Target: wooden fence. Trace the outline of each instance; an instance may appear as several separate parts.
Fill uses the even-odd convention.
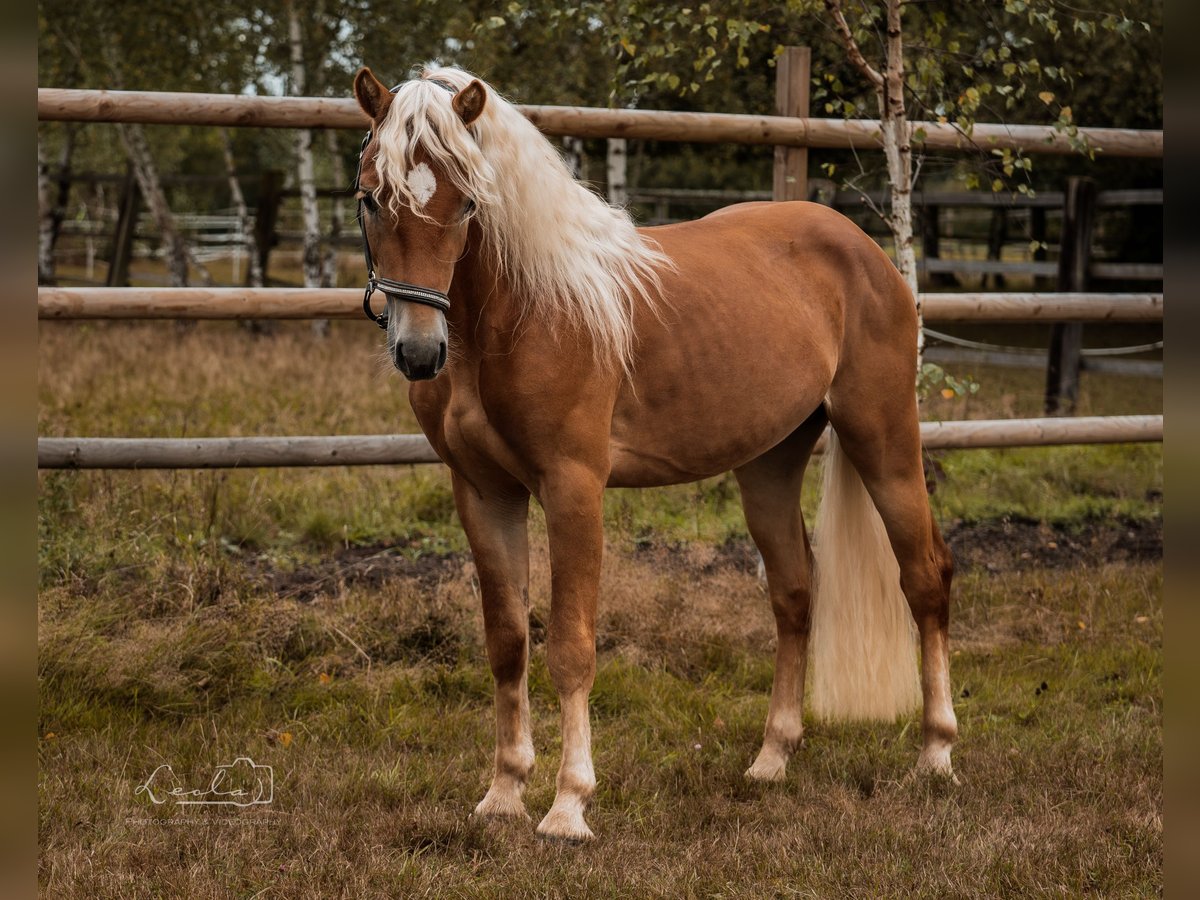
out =
[[[875,120],[848,120],[799,117],[553,106],[521,106],[517,107],[546,135],[588,138],[616,138],[834,149],[870,149],[879,145],[879,123]],[[353,99],[317,98],[38,88],[38,120],[57,121],[295,128],[344,128],[364,130],[371,124]],[[1006,149],[1063,155],[1076,153],[1067,135],[1050,127],[978,123],[969,136],[953,125],[930,122],[913,122],[913,128],[924,130],[925,138],[914,146],[931,150]],[[1081,128],[1078,133],[1099,155],[1127,157],[1162,157],[1163,132],[1107,128]]]
[[[44,469],[201,469],[224,468],[420,464],[441,462],[424,435],[390,435],[371,434],[350,436],[257,437],[170,439],[138,438],[38,438],[38,466]],[[1124,442],[1161,442],[1163,429],[1162,415],[1137,416],[925,422],[921,424],[923,445],[928,449],[988,448]],[[824,437],[815,450],[820,454],[824,445]]]
[[[235,320],[258,319],[362,319],[362,289],[246,288],[179,288],[157,287],[133,288],[71,288],[43,287],[38,289],[38,315],[40,319],[214,319]],[[1163,314],[1163,294],[1050,293],[959,293],[922,293],[922,308],[926,321],[940,323],[985,322],[1160,322]]]
[[[808,54],[801,48],[787,48],[777,74],[777,116],[763,116],[544,106],[520,108],[547,135],[775,145],[775,199],[807,197],[806,155],[808,148],[869,149],[878,145],[877,121],[821,119],[807,117]],[[362,435],[329,437],[177,439],[39,438],[39,468],[211,468],[215,467],[398,464],[438,461],[422,435]],[[353,100],[38,88],[38,120],[269,127],[332,127],[362,129],[368,124]],[[361,291],[265,289],[93,289],[39,288],[39,318],[339,318],[359,315]],[[922,299],[928,321],[1053,321],[1074,329],[1083,321],[1161,321],[1162,294],[1097,295],[1065,285],[1060,265],[1060,294],[928,294]],[[1162,416],[1118,417],[922,423],[926,446],[963,448],[1162,440]],[[925,150],[1019,149],[1027,153],[1074,153],[1068,137],[1048,127],[979,124],[969,136],[949,124],[913,123],[925,131]],[[1079,134],[1100,155],[1162,158],[1163,133],[1115,129],[1080,129]],[[1080,269],[1075,255],[1071,271]]]

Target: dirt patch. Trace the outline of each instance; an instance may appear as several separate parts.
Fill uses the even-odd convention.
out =
[[[947,527],[943,533],[960,569],[983,568],[989,571],[1003,571],[1035,567],[1056,569],[1115,562],[1161,560],[1163,553],[1162,519],[1101,520],[1056,524],[1029,519],[1006,517],[1001,519],[976,522],[957,522]],[[731,538],[719,545],[693,544],[685,542],[656,542],[651,539],[640,540],[633,549],[632,558],[668,570],[692,569],[698,575],[710,575],[723,568],[754,575],[758,567],[758,554],[749,538]]]
[[[687,569],[693,571],[698,575],[711,575],[719,570],[728,569],[748,574],[756,574],[759,562],[757,550],[748,538],[729,538],[721,544],[715,545],[701,542],[657,541],[652,538],[641,538],[634,545],[631,555],[634,560],[668,571]]]
[[[996,520],[954,523],[943,532],[961,571],[980,568],[993,572],[1035,568],[1063,569],[1112,562],[1161,560],[1163,552],[1162,519],[1134,519],[1058,524],[1008,517]],[[271,593],[305,602],[352,587],[378,588],[395,578],[413,580],[422,590],[461,576],[471,561],[469,553],[434,553],[411,544],[361,546],[339,549],[324,561],[287,570],[262,559],[254,564],[256,576]],[[691,572],[697,578],[724,571],[753,575],[758,572],[758,554],[749,538],[731,538],[717,545],[700,542],[660,542],[643,537],[626,553],[630,560],[663,572]]]
[[[407,544],[361,546],[338,549],[327,560],[286,570],[263,559],[255,562],[256,575],[266,588],[279,596],[308,602],[319,596],[337,593],[351,587],[379,588],[386,582],[398,579],[414,580],[422,589],[431,589],[439,583],[458,577],[470,560],[469,554],[429,552]]]
[[[1153,561],[1162,559],[1163,549],[1162,519],[1095,520],[1062,524],[1054,524],[1028,519],[1006,517],[998,520],[956,523],[946,528],[945,537],[955,555],[956,565],[961,569],[982,568],[988,571],[1002,571],[1034,567],[1058,569],[1117,562]]]

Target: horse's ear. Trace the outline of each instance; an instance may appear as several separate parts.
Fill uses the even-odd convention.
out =
[[[382,121],[394,97],[383,83],[379,81],[367,67],[363,67],[357,73],[354,80],[354,94],[362,110],[375,122]]]
[[[484,86],[477,78],[455,95],[452,101],[453,108],[463,121],[464,125],[469,126],[481,115],[485,106],[487,94]]]

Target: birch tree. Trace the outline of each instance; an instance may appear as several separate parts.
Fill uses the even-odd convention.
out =
[[[253,287],[262,287],[264,283],[256,233],[239,179],[232,141],[228,129],[220,127],[219,132],[228,185],[233,205],[236,211],[243,244],[248,255],[248,270],[247,285]]]
[[[911,196],[913,185],[912,140],[905,99],[905,76],[901,0],[886,0],[886,36],[884,58],[877,68],[868,62],[845,17],[841,0],[824,0],[824,4],[850,61],[872,88],[878,103],[881,140],[887,167],[891,209],[883,214],[894,240],[896,263],[913,296],[918,318],[918,355],[923,351],[924,338],[916,259],[913,244],[913,222]]]
[[[341,235],[341,227],[345,209],[345,202],[343,194],[339,193],[334,196],[328,243],[324,260],[322,279],[322,287],[336,287],[338,278],[339,242]],[[326,147],[330,161],[333,183],[341,189],[348,183],[343,159],[339,148],[337,131],[331,129],[326,131]]]
[[[39,211],[38,246],[38,284],[53,284],[55,275],[53,244],[54,222],[54,203],[48,165],[45,156],[42,142],[39,138],[37,150],[38,154],[38,189]]]
[[[303,224],[302,267],[305,288],[316,288],[322,285],[323,271],[321,247],[320,212],[316,194],[313,151],[313,137],[311,129],[296,129],[297,180],[300,196]],[[295,96],[305,96],[307,85],[302,26],[295,2],[287,2],[287,13],[290,56],[290,93]],[[329,330],[329,320],[313,320],[313,332],[319,335],[327,335]]]

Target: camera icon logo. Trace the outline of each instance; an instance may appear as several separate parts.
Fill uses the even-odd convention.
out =
[[[160,765],[135,791],[135,795],[145,794],[154,805],[161,805],[170,800],[179,805],[221,805],[243,807],[273,803],[274,782],[272,766],[256,764],[250,757],[238,757],[232,763],[216,766],[206,788],[189,788],[182,784],[169,764]]]

